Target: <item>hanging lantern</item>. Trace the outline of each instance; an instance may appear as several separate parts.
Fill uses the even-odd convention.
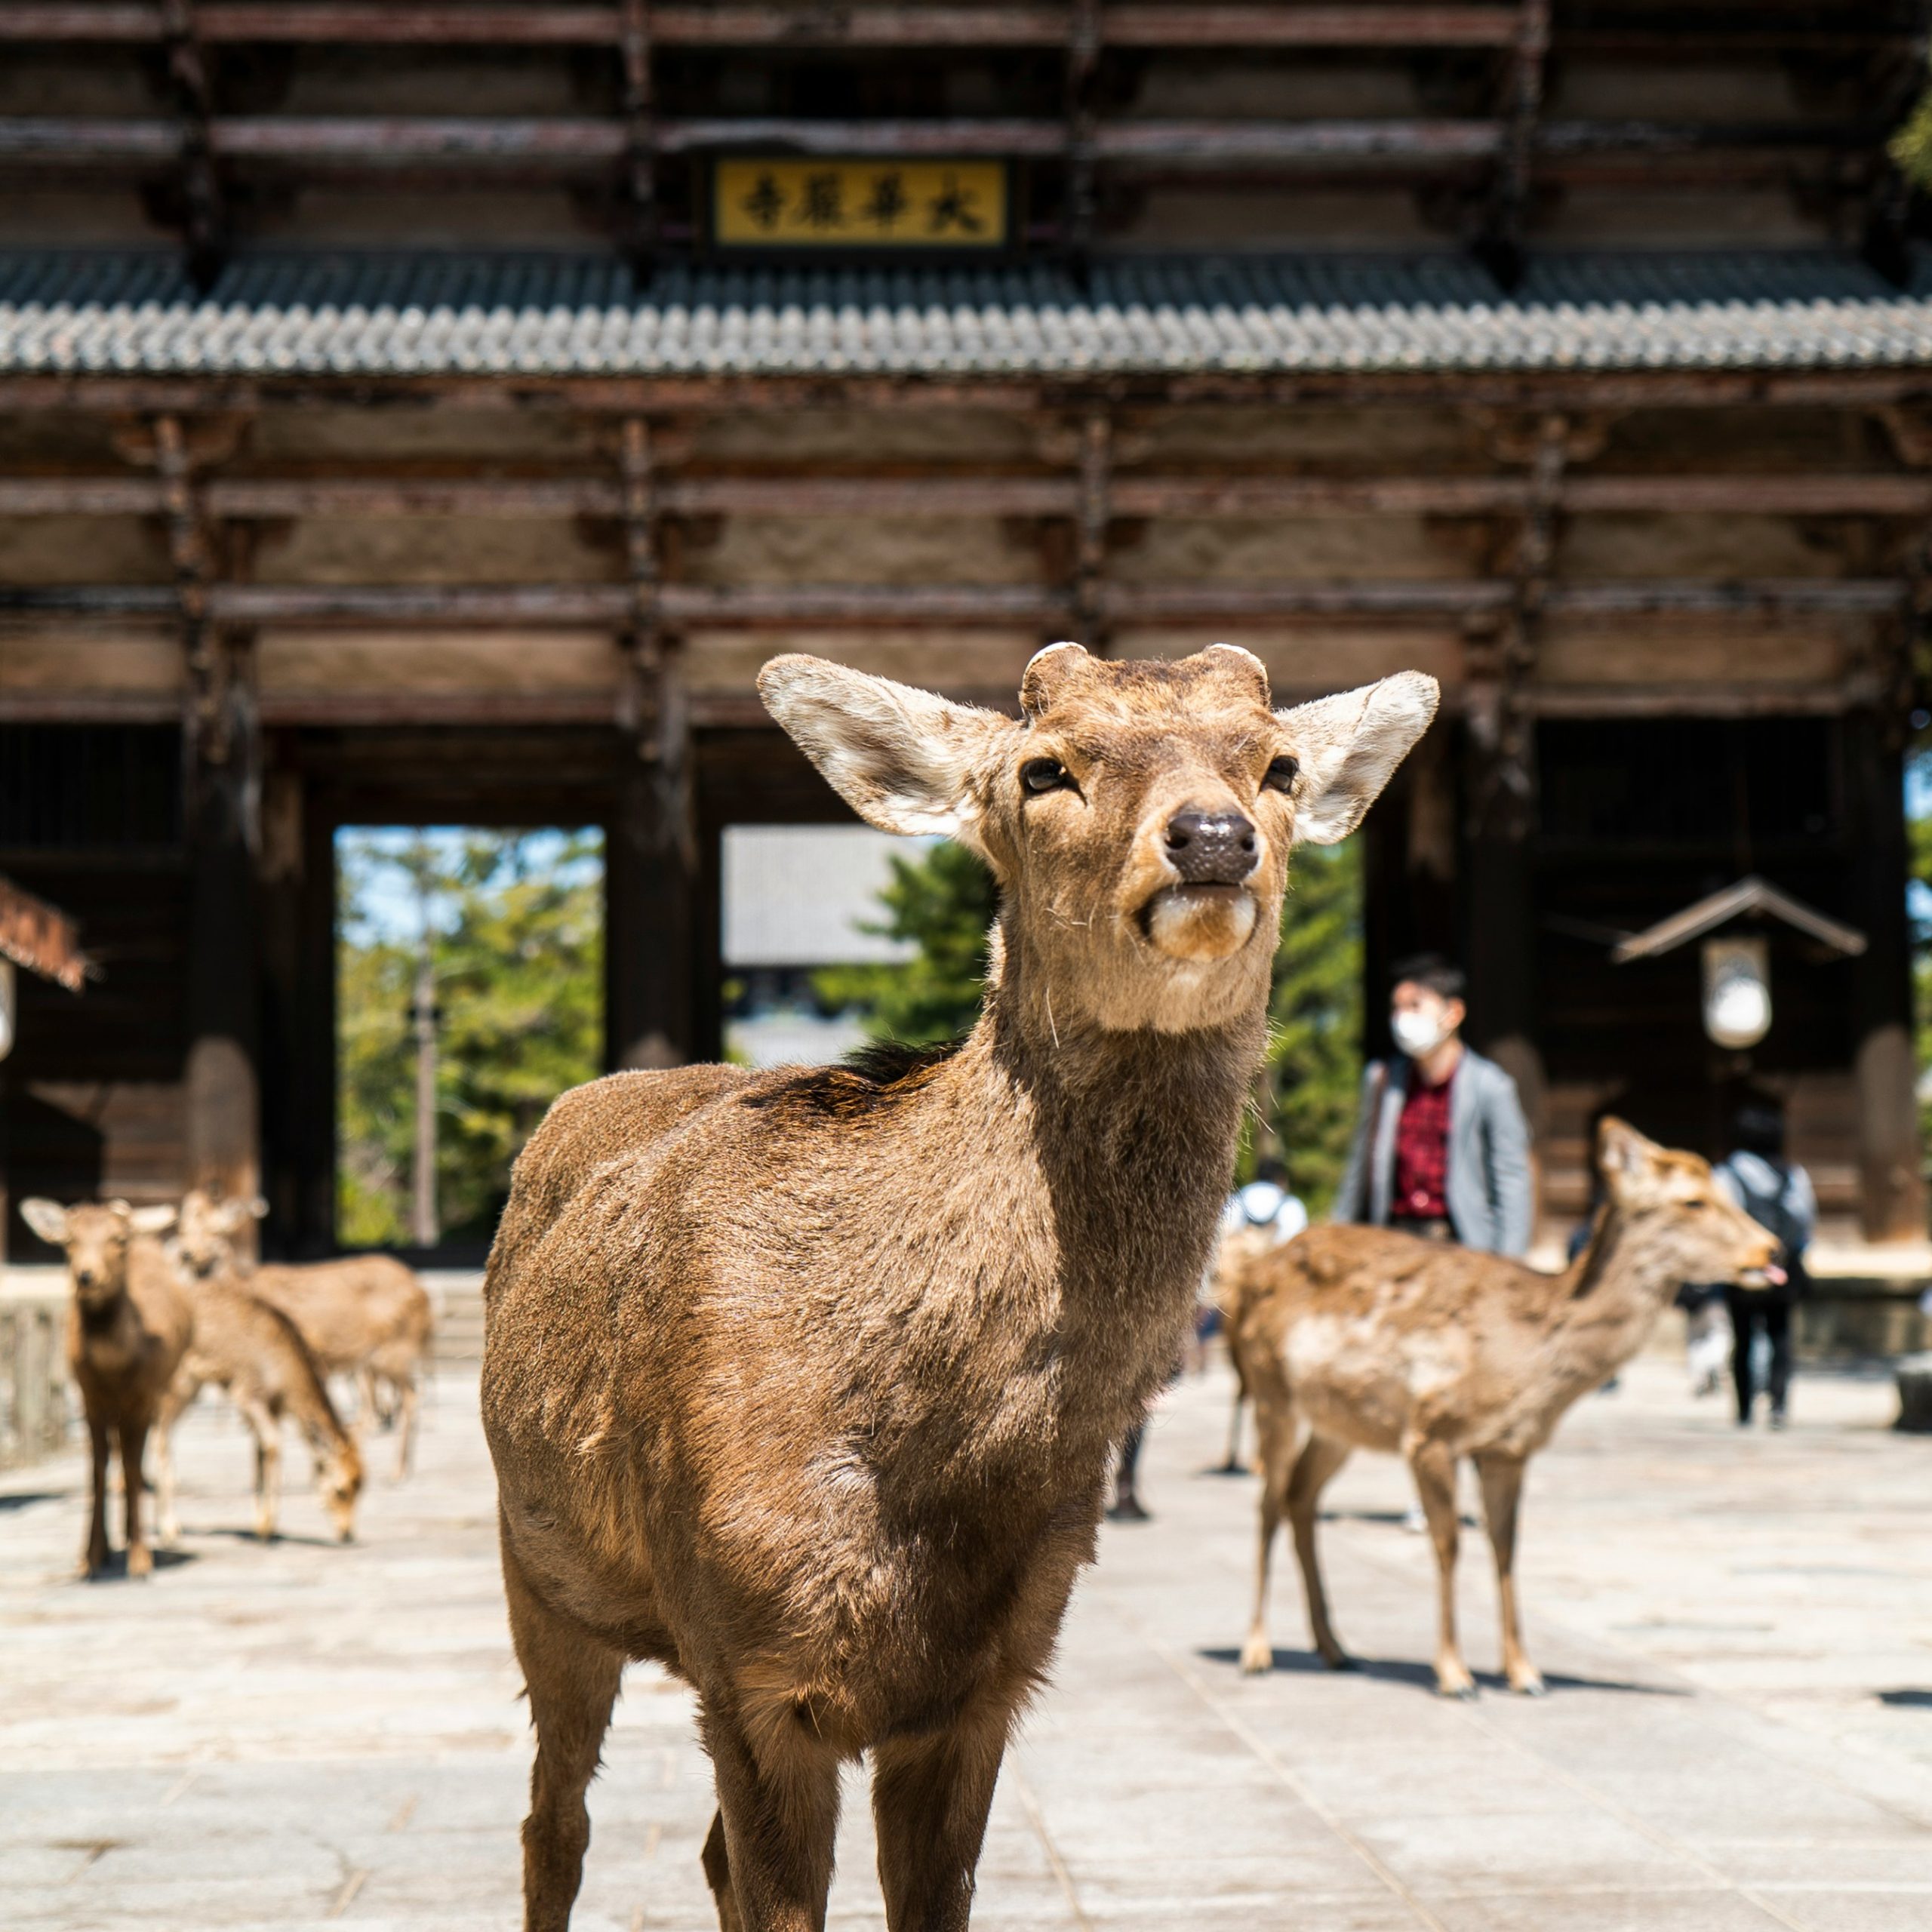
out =
[[[1771,1023],[1772,1007],[1768,980],[1768,943],[1761,936],[1707,939],[1702,947],[1703,1023],[1708,1036],[1719,1046],[1734,1050],[1752,1048],[1764,1037]]]

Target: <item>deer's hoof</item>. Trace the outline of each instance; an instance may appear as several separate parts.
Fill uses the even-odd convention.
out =
[[[1519,1674],[1511,1679],[1510,1687],[1515,1694],[1531,1697],[1540,1697],[1546,1694],[1547,1687],[1540,1673],[1532,1669]]]
[[[154,1566],[152,1552],[146,1545],[131,1547],[128,1552],[127,1573],[131,1579],[144,1579],[151,1574]]]
[[[1478,1685],[1466,1670],[1454,1673],[1446,1672],[1438,1669],[1437,1675],[1437,1688],[1438,1694],[1444,1697],[1466,1701],[1474,1701],[1478,1697]]]
[[[1251,1636],[1244,1644],[1240,1657],[1240,1669],[1244,1675],[1259,1675],[1269,1673],[1272,1669],[1272,1646],[1266,1638]]]
[[[1349,1654],[1338,1649],[1331,1653],[1323,1652],[1323,1661],[1326,1668],[1333,1672],[1342,1672],[1358,1671],[1360,1667],[1357,1660]]]

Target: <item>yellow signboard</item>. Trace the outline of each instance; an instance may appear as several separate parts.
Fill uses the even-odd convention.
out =
[[[1008,165],[1002,161],[731,158],[717,161],[713,174],[713,237],[719,245],[759,248],[997,248],[1008,242]]]

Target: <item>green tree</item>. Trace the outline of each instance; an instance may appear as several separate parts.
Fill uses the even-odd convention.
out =
[[[1889,142],[1887,152],[1909,181],[1920,187],[1932,183],[1932,88],[1929,88],[1920,97],[1907,119]]]
[[[1312,1212],[1325,1211],[1339,1180],[1352,1131],[1361,1070],[1362,945],[1361,858],[1357,841],[1332,848],[1303,847],[1297,852],[1273,973],[1269,1050],[1257,1090],[1260,1115],[1244,1132],[1241,1172],[1250,1176],[1258,1152],[1276,1151]],[[874,1036],[921,1044],[943,1041],[968,1030],[977,1019],[986,967],[986,932],[996,909],[996,896],[986,867],[963,847],[940,843],[916,857],[894,857],[892,879],[879,895],[887,916],[866,929],[912,943],[916,951],[903,964],[831,968],[816,976],[819,995],[832,1006],[862,1008]]]
[[[989,871],[974,854],[957,844],[941,842],[915,857],[891,856],[892,878],[878,894],[886,917],[861,929],[913,944],[916,951],[903,963],[849,965],[825,969],[814,977],[820,998],[834,1008],[861,1008],[873,1036],[915,1044],[942,1044],[968,1031],[977,1019],[986,971],[989,931],[997,910],[997,894]]]
[[[348,833],[339,844],[339,1237],[348,1245],[395,1244],[408,1240],[416,1056],[409,1012],[420,943],[403,916],[412,898],[430,908],[430,946],[439,1013],[437,1093],[438,1211],[446,1238],[486,1240],[507,1191],[510,1163],[555,1094],[597,1074],[602,1048],[601,835],[477,832],[398,843],[392,834]]]
[[[1354,1124],[1362,1062],[1362,884],[1360,843],[1352,838],[1335,847],[1302,846],[1295,853],[1273,970],[1269,1040],[1261,1081],[1260,1130],[1248,1136],[1244,1155],[1272,1151],[1287,1167],[1291,1186],[1315,1216],[1327,1211],[1340,1177]]]

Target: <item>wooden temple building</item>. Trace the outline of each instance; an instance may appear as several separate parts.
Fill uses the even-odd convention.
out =
[[[1709,1147],[1741,1081],[1779,1092],[1834,1226],[1872,1240],[1921,1235],[1900,781],[1932,584],[1932,257],[1886,144],[1924,84],[1930,9],[1916,0],[8,0],[0,8],[0,872],[75,915],[100,976],[85,998],[23,981],[1,1143],[13,1192],[262,1186],[272,1248],[315,1254],[333,1240],[333,830],[344,823],[601,824],[608,832],[608,1057],[614,1066],[714,1054],[719,1044],[718,850],[725,825],[832,817],[839,809],[757,706],[757,666],[793,648],[1004,705],[1029,653],[1062,635],[1131,656],[1235,640],[1263,657],[1284,699],[1420,666],[1443,680],[1446,712],[1367,832],[1371,1015],[1392,957],[1428,943],[1468,962],[1475,1036],[1518,1072],[1534,1115],[1552,1220],[1581,1209],[1586,1128],[1601,1107]],[[1780,924],[1769,937],[1774,1023],[1749,1052],[1706,1038],[1694,946],[1617,964],[1617,941],[1749,875],[1864,937],[1855,956]]]

